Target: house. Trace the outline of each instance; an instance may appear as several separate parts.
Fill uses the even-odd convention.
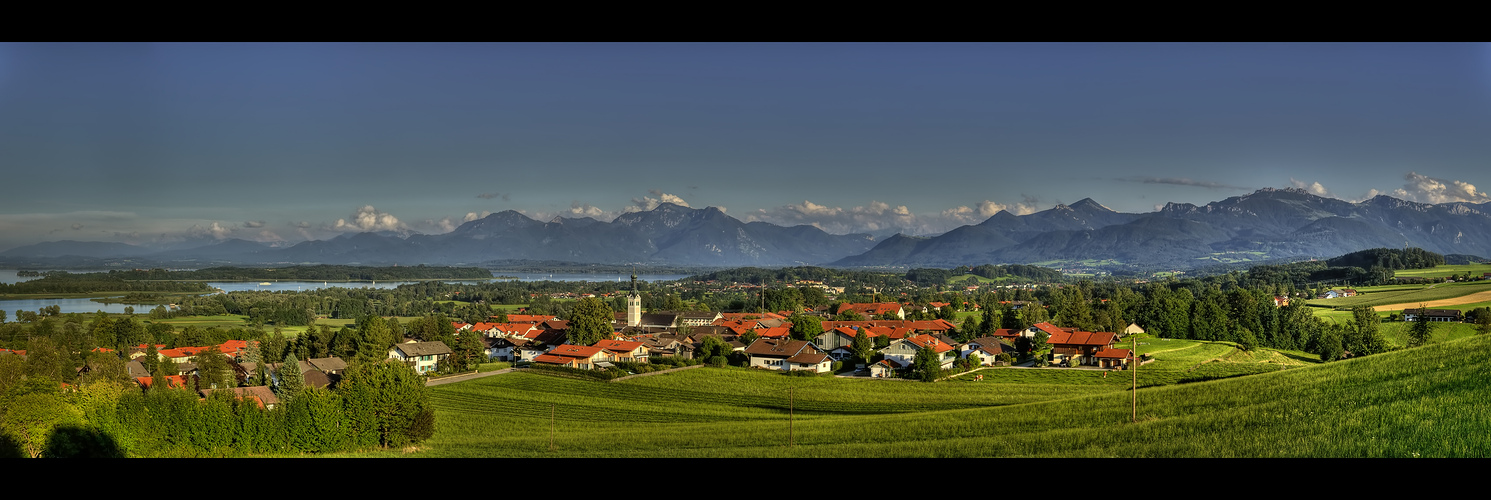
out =
[[[886,359],[893,359],[902,365],[907,366],[913,365],[917,352],[924,348],[931,348],[938,356],[941,369],[951,369],[959,354],[954,346],[946,343],[931,335],[916,335],[892,342],[891,345],[881,350]]]
[[[869,367],[870,377],[881,378],[887,378],[893,376],[895,372],[906,368],[908,366],[900,364],[897,360],[887,358],[873,364]]]
[[[1136,323],[1132,323],[1124,329],[1123,333],[1124,335],[1141,334],[1145,333],[1145,330]],[[1285,305],[1287,305],[1287,299],[1286,299]]]
[[[572,368],[585,369],[596,369],[599,364],[610,360],[609,353],[601,347],[566,344],[558,346],[543,354],[535,357],[533,361],[539,363],[553,364]]]
[[[345,370],[347,366],[346,362],[337,356],[322,358],[312,358],[307,361],[311,367],[329,375],[339,375],[341,371]]]
[[[822,373],[831,371],[833,360],[825,353],[810,342],[786,339],[776,339],[760,338],[745,348],[745,352],[749,358],[749,366],[759,368],[788,371],[806,370]]]
[[[489,360],[506,361],[515,361],[517,356],[517,352],[516,348],[528,344],[530,340],[520,337],[515,338],[501,337],[489,337],[485,339],[486,346],[485,353]]]
[[[408,342],[392,346],[389,350],[389,358],[404,362],[414,368],[416,372],[423,374],[435,371],[439,362],[454,353],[447,345],[439,341],[430,342]]]
[[[643,363],[647,363],[649,354],[645,345],[641,342],[614,340],[601,340],[594,345],[605,351],[609,361],[629,361]]]
[[[1116,339],[1116,334],[1109,332],[1086,332],[1074,330],[1070,332],[1062,332],[1049,338],[1047,342],[1052,348],[1053,362],[1073,361],[1078,364],[1087,365],[1099,365],[1097,354],[1105,349],[1112,349]]]
[[[905,319],[905,312],[901,304],[892,302],[885,303],[844,303],[840,305],[835,314],[842,314],[847,311],[852,311],[868,319],[878,318],[889,313],[901,319]]]
[[[1130,349],[1120,349],[1106,348],[1097,352],[1094,357],[1098,366],[1105,368],[1121,368],[1127,366],[1127,362],[1132,356]]]
[[[981,366],[992,366],[996,364],[998,356],[1005,353],[1016,356],[1017,352],[1014,347],[998,337],[989,336],[976,338],[965,344],[959,355],[960,358],[968,358],[970,354],[978,354]]]
[[[1428,317],[1428,321],[1435,322],[1459,322],[1463,321],[1463,314],[1460,310],[1444,309],[1406,309],[1402,312],[1404,321],[1411,322],[1415,322],[1421,314]]]

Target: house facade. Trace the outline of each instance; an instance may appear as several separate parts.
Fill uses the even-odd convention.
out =
[[[436,371],[439,362],[454,353],[444,342],[436,341],[431,342],[412,342],[397,344],[389,349],[389,358],[403,362],[411,366],[418,373],[425,374]]]

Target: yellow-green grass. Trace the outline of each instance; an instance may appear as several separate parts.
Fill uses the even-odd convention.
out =
[[[794,378],[736,370],[698,369],[610,384],[514,373],[431,388],[438,422],[435,436],[414,452],[386,451],[349,456],[497,457],[1486,457],[1491,453],[1491,405],[1484,404],[1486,386],[1491,382],[1491,336],[1481,336],[1419,348],[1239,378],[1140,389],[1137,423],[1130,423],[1130,392],[1101,385],[1070,385],[1072,392],[1043,396],[1017,393],[1025,383],[958,383],[876,382],[834,384],[834,379]],[[797,384],[794,419],[788,421],[786,384]],[[551,450],[550,417],[554,418]]]
[[[1482,292],[1491,292],[1491,281],[1455,283],[1440,284],[1431,288],[1427,287],[1419,290],[1399,291],[1363,294],[1358,296],[1333,299],[1317,299],[1306,301],[1309,305],[1319,307],[1339,307],[1380,306],[1452,299]]]
[[[1431,342],[1444,342],[1478,336],[1474,324],[1455,322],[1433,322],[1431,337]],[[1412,323],[1399,321],[1382,323],[1378,329],[1389,344],[1400,347],[1408,344],[1410,330]]]
[[[1491,264],[1470,264],[1468,265],[1445,265],[1427,269],[1398,270],[1393,273],[1397,277],[1411,277],[1434,278],[1456,276],[1468,273],[1473,277],[1479,277],[1487,272],[1491,272]]]

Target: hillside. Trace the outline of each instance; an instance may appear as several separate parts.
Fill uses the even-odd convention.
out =
[[[1399,352],[1223,380],[1146,388],[1140,390],[1140,423],[1131,423],[1126,371],[1102,378],[1099,372],[1064,371],[1044,381],[919,383],[786,377],[754,371],[698,369],[607,384],[525,374],[504,375],[433,388],[439,429],[426,447],[411,456],[519,457],[1448,457],[1486,456],[1491,447],[1491,406],[1484,405],[1485,388],[1491,379],[1491,336],[1478,336]],[[790,429],[785,410],[791,387],[796,415]],[[554,451],[549,451],[550,412],[555,417]],[[1033,370],[1005,369],[986,373],[1028,373]]]

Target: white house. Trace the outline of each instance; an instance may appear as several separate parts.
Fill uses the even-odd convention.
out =
[[[435,371],[439,361],[454,353],[445,343],[438,341],[429,342],[412,342],[395,345],[389,349],[389,358],[407,363],[419,373],[423,374]]]

